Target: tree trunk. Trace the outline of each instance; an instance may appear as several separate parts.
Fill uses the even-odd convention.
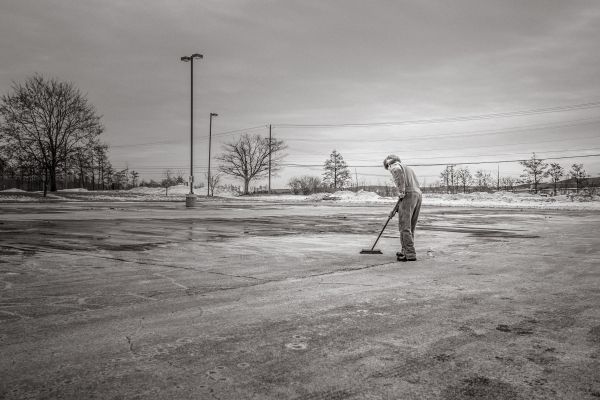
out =
[[[334,191],[337,190],[337,167],[335,167],[334,170]],[[336,157],[336,161],[337,163],[337,159]]]
[[[244,179],[244,194],[247,195],[249,194],[249,186],[250,180],[248,179]]]
[[[48,177],[48,169],[46,168],[44,168],[44,173],[43,190],[43,197],[46,197],[47,195]]]
[[[49,173],[50,173],[50,190],[51,192],[55,192],[57,191],[56,176],[56,167],[55,165],[51,165]]]

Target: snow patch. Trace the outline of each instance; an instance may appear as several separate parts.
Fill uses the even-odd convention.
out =
[[[378,202],[384,199],[376,193],[362,190],[357,191],[359,192],[345,191],[337,191],[330,195],[323,198],[323,200],[336,200],[344,202]]]
[[[7,189],[0,191],[1,192],[23,192],[23,193],[27,191],[25,191],[20,189],[14,188],[10,188],[12,189]]]
[[[70,189],[63,189],[59,191],[61,192],[88,192],[88,189],[84,188],[72,188]]]

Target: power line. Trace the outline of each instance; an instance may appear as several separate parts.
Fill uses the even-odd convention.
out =
[[[488,157],[516,155],[520,155],[531,154],[531,152],[514,152],[512,153],[506,153],[484,154],[468,155],[446,156],[426,157],[412,158],[408,159],[412,161],[421,160],[432,160],[448,158],[467,158]],[[600,147],[593,148],[589,148],[568,149],[541,151],[536,152],[536,154],[540,154],[555,153],[559,152],[561,153],[568,152],[583,151],[600,150]],[[357,159],[353,159],[353,162],[360,161],[365,161],[367,162],[371,160]]]
[[[228,131],[218,132],[212,135],[213,137],[216,136],[223,136],[236,133],[243,133],[253,131],[259,129],[267,129],[268,125],[266,124],[264,125],[260,125],[252,127],[233,130]]]
[[[295,127],[302,128],[325,127],[357,127],[380,126],[391,126],[417,124],[451,122],[510,117],[511,116],[520,116],[589,109],[600,107],[600,102],[590,102],[580,104],[509,112],[442,118],[393,122],[362,123],[356,124],[278,124],[271,125],[276,128],[291,128]],[[549,127],[556,127],[558,128],[597,123],[599,121],[595,118],[578,119],[566,121],[567,124],[556,125],[548,124],[534,124],[495,130],[490,130],[474,131],[445,134],[441,137],[461,137],[475,135],[495,134],[514,131],[542,129]],[[131,144],[113,145],[109,148],[121,148],[163,144],[184,144],[179,138],[159,141]],[[268,129],[268,124],[254,126],[225,131],[217,132],[212,136],[224,136],[239,133],[249,132],[260,129]],[[370,142],[387,142],[396,140],[417,139],[440,138],[442,135],[430,135],[428,136],[376,139],[369,139]],[[288,141],[314,141],[314,139],[294,138],[289,138]],[[362,139],[351,139],[345,138],[344,141],[365,141]],[[203,141],[209,138],[200,137],[196,141]],[[328,139],[320,141],[334,141],[337,139]],[[576,124],[569,124],[572,122]]]
[[[500,144],[481,146],[473,146],[469,147],[461,146],[460,148],[461,150],[470,149],[484,149],[502,147],[506,147],[528,145],[539,145],[543,144],[560,142],[569,141],[573,141],[573,137],[569,137],[567,138],[558,139],[552,140],[538,140],[526,142],[522,142],[505,144]],[[442,146],[440,147],[429,147],[425,150],[411,150],[408,152],[421,152],[425,151],[429,152],[437,150],[451,150],[450,146]],[[380,154],[383,152],[381,151],[357,151],[349,151],[343,153],[345,154]],[[596,132],[591,135],[587,135],[580,139],[596,138],[597,134]],[[578,151],[583,149],[577,149]],[[527,154],[525,153],[519,153],[522,154]]]
[[[394,137],[389,137],[381,139],[375,139],[369,138],[368,142],[388,142],[412,140],[443,139],[457,137],[481,136],[496,135],[504,133],[511,133],[535,130],[541,130],[551,128],[565,128],[584,125],[592,125],[600,122],[600,120],[595,117],[593,118],[578,119],[566,121],[560,124],[552,123],[542,123],[509,127],[500,129],[490,130],[478,130],[462,132],[455,132],[432,135],[426,135]],[[316,138],[286,138],[285,141],[298,142],[315,142]],[[344,137],[343,142],[365,142],[363,138],[356,139]],[[327,138],[323,139],[319,138],[318,141],[323,142],[339,142],[340,138]]]
[[[425,163],[408,163],[406,165],[423,167],[432,166],[441,166],[450,164],[461,165],[493,164],[518,162],[528,160],[526,159],[511,159],[509,160],[472,161],[462,162],[453,161],[451,162]],[[188,166],[182,165],[166,165],[164,166],[145,166],[135,167],[129,166],[129,169],[139,171],[157,170],[162,171],[167,169],[176,170],[189,168]],[[581,158],[596,157],[600,156],[600,152],[596,154],[584,154],[550,157],[546,156],[541,159],[545,160],[551,160],[566,159]],[[316,168],[322,168],[324,164],[310,164],[297,162],[299,163],[285,163],[279,164],[283,167],[298,168],[307,168],[311,169]],[[378,168],[382,166],[380,164],[374,165],[365,165],[349,164],[348,168]],[[194,170],[202,172],[208,168],[205,167],[194,167]],[[116,169],[125,169],[128,167],[113,167]],[[442,158],[441,156],[428,159]],[[543,154],[543,152],[536,152],[536,154]],[[528,153],[516,153],[519,154],[530,154]],[[561,152],[570,150],[560,150]],[[489,155],[481,155],[482,157]]]
[[[390,126],[407,125],[430,124],[450,122],[458,122],[513,117],[534,115],[582,110],[600,107],[600,101],[570,105],[524,110],[520,110],[508,112],[483,114],[466,116],[449,117],[429,119],[411,120],[388,122],[352,123],[326,124],[274,124],[273,127],[280,128],[337,128],[354,127],[377,126]]]
[[[133,144],[111,145],[109,149],[116,148],[121,148],[143,146],[149,145],[164,144],[186,144],[183,140],[179,139],[170,139],[166,140],[151,142],[145,142]],[[260,125],[256,126],[238,129],[226,131],[218,132],[211,136],[223,136],[237,133],[246,132],[250,132],[258,129],[262,129],[267,127],[267,125]],[[200,137],[202,138],[195,139],[195,141],[201,141],[208,140],[208,138]]]
[[[516,162],[527,161],[527,159],[513,159],[511,160],[478,161],[462,162],[451,162],[438,163],[416,164],[411,163],[406,165],[423,167],[430,166],[438,166],[451,164],[460,165],[492,164],[507,163],[512,163]],[[579,158],[596,157],[600,156],[600,152],[596,154],[573,155],[556,157],[544,157],[543,160],[551,160],[566,159]],[[280,164],[287,167],[323,167],[323,164],[310,164],[290,163]],[[348,168],[372,168],[381,167],[381,164],[373,165],[350,165],[349,163]]]

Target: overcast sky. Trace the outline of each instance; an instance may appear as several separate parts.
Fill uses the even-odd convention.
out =
[[[239,133],[221,134],[228,131],[260,126],[246,132],[268,135],[267,124],[274,124],[273,135],[288,142],[286,162],[305,165],[322,164],[334,147],[342,154],[360,181],[385,182],[387,175],[383,168],[366,168],[362,166],[379,164],[388,153],[395,152],[409,164],[506,160],[526,158],[534,151],[543,157],[600,153],[600,1],[547,0],[511,1],[460,0],[366,1],[361,0],[243,1],[212,0],[166,1],[2,0],[0,7],[0,92],[8,92],[12,81],[21,81],[35,72],[77,84],[103,117],[104,139],[111,147],[110,158],[114,165],[139,170],[143,177],[158,177],[165,168],[189,170],[189,122],[190,64],[181,62],[179,57],[197,52],[205,56],[194,64],[195,122],[195,160],[197,180],[203,180],[207,162],[208,114],[215,111],[213,154],[219,154],[221,143],[235,139]],[[321,167],[289,167],[275,181],[275,187],[284,187],[290,176],[306,174],[321,175]],[[600,157],[559,160],[566,167],[581,161],[591,174],[600,175]],[[442,167],[418,167],[417,172],[426,183],[434,181]],[[358,124],[417,121],[392,125],[290,127],[285,124],[318,125]],[[519,175],[518,164],[500,164],[500,174]],[[471,165],[471,171],[482,168],[497,173],[497,164]],[[547,111],[517,115],[512,112],[542,109]],[[476,117],[455,121],[452,117]]]

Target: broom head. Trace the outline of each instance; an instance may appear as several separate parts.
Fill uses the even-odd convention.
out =
[[[364,249],[360,251],[360,254],[383,254],[381,250],[377,249]]]

